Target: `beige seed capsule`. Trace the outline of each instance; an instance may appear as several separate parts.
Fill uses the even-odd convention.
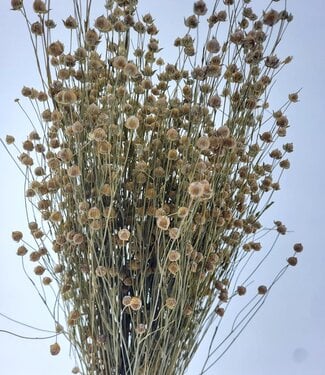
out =
[[[126,120],[125,125],[125,127],[131,130],[136,130],[139,126],[139,119],[135,116],[131,116]]]
[[[171,297],[167,298],[165,303],[167,308],[171,310],[173,310],[176,306],[177,302],[175,298]]]
[[[204,191],[204,187],[202,183],[200,182],[191,182],[188,188],[188,192],[193,199],[199,198],[203,195]]]
[[[12,239],[17,242],[19,242],[23,237],[23,233],[20,231],[13,231],[12,234]]]
[[[69,177],[74,178],[75,178],[81,175],[81,172],[79,166],[75,165],[74,165],[70,167],[69,167],[67,172]]]
[[[176,275],[180,269],[180,267],[178,263],[176,262],[170,262],[168,266],[168,268],[169,272],[173,274],[174,275]]]
[[[52,281],[53,280],[49,277],[44,277],[42,281],[44,285],[49,285]]]
[[[93,207],[88,210],[88,219],[92,219],[94,220],[99,219],[101,218],[101,214],[100,210],[96,207]]]
[[[105,277],[107,273],[107,268],[103,266],[98,266],[95,271],[97,276],[100,277]]]
[[[40,276],[41,275],[45,272],[45,268],[43,266],[39,265],[34,268],[34,272],[35,274]]]
[[[142,303],[140,298],[138,297],[132,297],[130,301],[130,306],[132,310],[137,311],[141,309]]]
[[[125,229],[122,229],[118,231],[118,236],[121,241],[128,241],[130,237],[130,233],[129,230]]]
[[[169,232],[169,237],[173,240],[177,240],[175,239],[179,238],[180,234],[180,232],[179,228],[175,227],[171,228],[170,227],[168,234]]]
[[[136,328],[135,329],[135,330],[137,334],[141,334],[145,333],[146,329],[146,325],[142,323],[141,323],[139,324],[138,324]]]
[[[204,136],[203,136],[199,138],[198,139],[196,143],[197,148],[203,151],[206,150],[208,150],[210,146],[210,141],[208,137]]]
[[[127,307],[130,306],[131,301],[132,297],[130,296],[124,296],[122,300],[122,304]]]
[[[5,139],[7,144],[9,145],[14,143],[15,142],[15,138],[13,136],[9,135],[7,135]]]
[[[260,285],[258,288],[258,294],[263,295],[265,295],[267,292],[267,287],[264,285]]]
[[[25,246],[22,246],[18,247],[16,254],[19,256],[24,256],[27,252],[27,250]]]
[[[183,207],[179,207],[177,212],[177,216],[181,218],[185,218],[188,214],[189,213],[189,209],[187,207],[181,206]]]
[[[157,219],[157,224],[158,228],[165,231],[166,229],[167,231],[170,224],[170,220],[167,216],[163,215],[164,216],[158,216]]]
[[[289,257],[287,260],[288,264],[291,266],[296,266],[298,262],[298,259],[296,257],[292,256],[293,257]]]
[[[175,250],[170,250],[168,254],[168,259],[173,262],[174,261],[178,261],[180,259],[180,255],[181,255],[179,251]]]
[[[51,345],[50,346],[50,351],[51,355],[58,355],[61,349],[58,343],[56,343]]]
[[[299,253],[303,251],[303,245],[301,243],[298,243],[294,244],[293,248],[295,252]]]

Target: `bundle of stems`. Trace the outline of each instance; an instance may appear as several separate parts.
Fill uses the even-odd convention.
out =
[[[43,288],[57,284],[57,296],[52,313],[58,335],[65,334],[79,359],[73,373],[130,375],[143,374],[183,374],[202,340],[213,324],[222,320],[230,301],[245,294],[251,275],[239,284],[237,275],[263,246],[259,240],[266,230],[259,219],[271,205],[273,192],[279,190],[281,173],[290,166],[287,154],[293,151],[293,143],[282,143],[282,150],[275,146],[286,136],[289,123],[285,113],[290,103],[298,101],[297,93],[290,94],[286,103],[274,112],[269,107],[269,99],[275,76],[292,58],[279,59],[275,52],[292,17],[286,8],[275,10],[271,1],[259,16],[249,5],[250,0],[209,1],[209,8],[203,0],[194,2],[193,14],[185,18],[185,32],[173,42],[178,51],[176,61],[167,64],[165,50],[160,49],[157,26],[151,14],[138,15],[137,0],[107,0],[101,9],[90,0],[71,0],[75,14],[62,22],[67,34],[67,43],[56,39],[56,23],[51,17],[55,1],[34,0],[31,10],[20,0],[12,0],[11,5],[26,21],[41,83],[39,89],[23,86],[22,95],[30,100],[38,121],[21,147],[17,146],[19,166],[25,177],[28,227],[35,242],[28,258],[35,263],[34,273],[39,276]],[[236,336],[260,307],[269,289],[262,284],[234,324],[229,334]],[[14,231],[11,237],[20,244],[16,254],[24,256],[29,249],[21,231]],[[297,263],[296,253],[302,250],[301,244],[294,244],[294,254],[276,277],[275,282],[289,266]],[[278,220],[270,230],[277,237],[286,233],[285,225]],[[211,345],[202,375],[212,366],[208,361],[216,354]],[[13,136],[7,135],[4,147],[16,144]],[[50,348],[52,355],[60,353],[58,340]],[[104,13],[96,18],[93,11]]]

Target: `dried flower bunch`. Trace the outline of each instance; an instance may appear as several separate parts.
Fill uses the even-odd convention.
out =
[[[66,335],[79,358],[79,364],[71,372],[89,374],[183,374],[203,337],[214,322],[220,322],[231,300],[246,294],[250,278],[239,284],[234,275],[263,247],[258,238],[264,229],[259,219],[270,205],[273,192],[280,189],[279,181],[283,170],[289,168],[288,154],[293,151],[293,144],[282,142],[290,125],[285,113],[290,103],[298,101],[297,93],[291,94],[280,110],[270,110],[269,99],[275,76],[292,58],[277,58],[276,49],[292,16],[286,9],[276,10],[278,1],[270,2],[260,16],[249,6],[250,0],[195,1],[192,14],[185,18],[186,31],[174,41],[179,56],[171,64],[164,61],[158,38],[158,29],[151,14],[137,15],[137,0],[107,0],[102,10],[103,15],[93,16],[92,0],[72,1],[75,13],[64,21],[68,42],[55,40],[56,23],[51,17],[50,1],[34,0],[30,16],[22,0],[11,0],[12,9],[19,11],[27,22],[41,80],[41,89],[23,86],[22,95],[30,100],[41,124],[33,129],[19,151],[19,161],[24,168],[27,186],[25,195],[34,219],[27,224],[36,244],[31,252],[20,231],[12,232],[13,239],[21,244],[16,253],[35,263],[34,274],[40,276],[44,285],[57,284],[61,310],[66,318],[64,323],[54,314],[58,334]],[[303,250],[301,244],[294,244],[294,253],[274,281],[290,266],[297,265],[296,254]],[[286,233],[286,226],[277,220],[271,230],[277,237]],[[267,294],[269,287],[261,285],[254,289],[259,304]],[[57,342],[50,346],[50,354],[57,355],[61,348]],[[231,333],[235,335],[248,320],[244,317]],[[12,135],[6,137],[7,144],[16,144]],[[196,37],[202,29],[206,31],[205,39]],[[203,373],[212,365],[207,361]],[[209,360],[213,358],[213,351],[209,350]]]

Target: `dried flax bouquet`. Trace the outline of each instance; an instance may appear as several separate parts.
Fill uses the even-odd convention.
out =
[[[57,297],[50,309],[55,326],[57,339],[50,346],[51,355],[60,353],[60,340],[68,339],[77,360],[72,372],[92,375],[183,374],[207,332],[214,332],[201,374],[206,373],[229,345],[229,340],[238,335],[262,304],[270,288],[290,265],[297,265],[296,253],[303,251],[300,242],[293,245],[293,252],[271,284],[251,286],[253,272],[246,277],[240,277],[246,267],[261,251],[265,253],[253,271],[259,268],[273,247],[264,250],[260,241],[265,232],[275,234],[275,239],[286,233],[286,225],[276,220],[272,228],[263,227],[259,219],[272,203],[273,192],[280,189],[279,180],[284,170],[289,168],[288,154],[293,151],[293,144],[283,142],[289,125],[285,112],[291,103],[298,100],[297,93],[290,94],[281,108],[270,108],[270,94],[277,74],[292,58],[278,57],[276,50],[292,15],[286,10],[286,1],[265,2],[264,11],[256,15],[249,0],[195,1],[192,14],[185,18],[185,28],[173,44],[178,52],[175,61],[165,62],[166,52],[159,44],[158,29],[151,14],[139,15],[137,0],[109,0],[100,5],[90,0],[69,0],[74,13],[61,22],[51,18],[57,2],[53,0],[27,2],[11,0],[11,6],[26,21],[40,79],[38,88],[23,86],[22,93],[24,100],[17,102],[21,109],[28,98],[38,120],[22,145],[16,145],[14,136],[9,135],[2,142],[12,155],[25,177],[28,227],[34,242],[29,244],[18,229],[11,234],[19,244],[17,255],[32,262],[35,275],[30,277],[45,304],[49,302],[44,296],[53,289]],[[226,338],[220,339],[217,332],[220,324],[227,316],[227,308],[234,299],[246,300]],[[66,40],[56,40],[57,28],[65,28]],[[252,297],[244,296],[251,289]]]

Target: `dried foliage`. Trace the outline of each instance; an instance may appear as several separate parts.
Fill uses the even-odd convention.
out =
[[[158,38],[158,29],[151,14],[137,15],[137,0],[108,0],[96,18],[91,0],[73,1],[74,14],[63,21],[68,41],[55,40],[56,23],[51,16],[55,2],[35,0],[31,9],[26,9],[22,0],[12,0],[10,5],[26,19],[41,81],[41,88],[23,87],[22,95],[29,100],[39,121],[21,147],[17,146],[19,163],[26,180],[25,196],[28,207],[28,226],[36,244],[26,244],[21,231],[12,232],[12,238],[20,244],[17,254],[35,263],[34,273],[39,276],[44,287],[57,290],[57,300],[52,311],[57,333],[67,337],[79,359],[72,373],[97,374],[183,374],[204,336],[216,321],[216,332],[230,302],[246,294],[252,274],[239,283],[238,275],[262,248],[261,238],[266,231],[280,236],[286,233],[286,226],[277,220],[270,229],[262,227],[260,217],[272,203],[273,192],[280,189],[279,181],[284,169],[289,169],[288,154],[293,151],[292,143],[281,142],[290,127],[285,113],[290,103],[298,101],[298,93],[290,94],[287,102],[275,112],[269,108],[269,99],[275,76],[292,58],[278,58],[276,49],[292,16],[286,9],[274,10],[285,2],[271,1],[260,16],[249,6],[250,0],[195,1],[192,15],[185,18],[185,32],[173,42],[179,53],[175,61],[167,63]],[[255,287],[255,293],[238,315],[228,337],[236,337],[264,301],[271,285]],[[294,244],[294,254],[275,278],[274,283],[289,266],[297,263],[296,253],[302,250],[301,244]],[[211,343],[203,374],[215,363],[215,351]],[[56,341],[49,347],[52,355],[59,354],[60,346]],[[6,137],[6,145],[16,144],[12,135]],[[265,250],[265,259],[271,249]]]

